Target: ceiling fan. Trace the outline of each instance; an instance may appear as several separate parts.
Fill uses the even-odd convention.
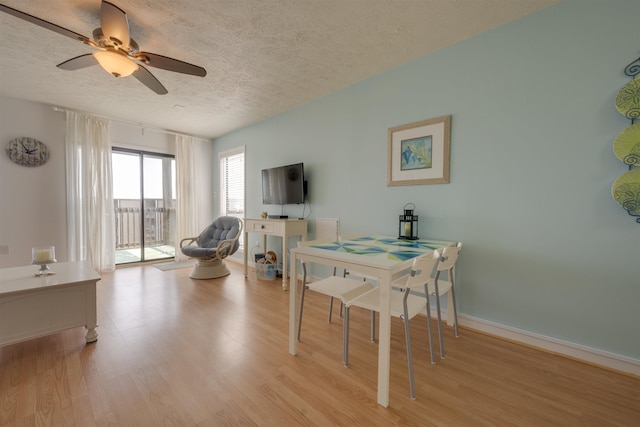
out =
[[[16,17],[63,35],[80,41],[97,49],[95,52],[78,56],[58,64],[58,68],[71,71],[99,64],[108,72],[116,77],[123,77],[131,75],[156,93],[162,95],[168,93],[167,89],[141,64],[175,72],[202,77],[206,76],[206,70],[201,67],[168,57],[152,53],[139,51],[139,46],[130,36],[129,25],[126,12],[110,2],[102,0],[100,14],[101,26],[93,31],[93,40],[87,37],[65,28],[13,8],[0,4],[0,10]]]

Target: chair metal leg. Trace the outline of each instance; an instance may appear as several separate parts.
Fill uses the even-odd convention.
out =
[[[332,319],[332,311],[334,298],[332,297],[330,297],[329,311],[328,318],[328,323],[331,323]]]
[[[454,327],[455,337],[459,337],[458,321],[457,316],[457,311],[455,297],[455,292],[452,286],[450,293],[451,293],[452,303],[454,314]]]
[[[453,268],[452,268],[449,273],[449,278],[451,281],[451,287],[450,294],[451,292],[452,303],[454,314],[454,325],[455,337],[459,337],[458,323],[457,314],[457,308],[456,303],[454,286],[455,282],[454,281],[454,277]]]
[[[344,367],[348,367],[348,358],[349,336],[349,316],[350,312],[349,307],[345,307],[343,329],[343,361]]]
[[[438,288],[438,277],[436,274],[435,285],[435,293],[437,310],[438,330],[441,358],[445,357],[444,345],[443,341],[442,328],[441,313],[440,302],[440,298]]]
[[[431,315],[429,295],[426,283],[425,286],[426,307],[427,315],[427,324],[429,344],[431,363],[435,365],[435,360],[434,353],[432,335]]]
[[[376,312],[373,310],[371,310],[371,317],[370,334],[371,334],[370,338],[372,342],[375,342],[376,330]]]
[[[339,315],[342,319],[343,315],[343,308],[344,304],[341,300],[339,312]],[[348,273],[346,269],[344,269],[342,275],[343,278],[347,278],[346,277]],[[333,275],[336,276],[337,272],[337,267],[334,267],[333,270]]]
[[[406,342],[408,366],[410,385],[410,389],[411,399],[414,400],[416,399],[415,389],[414,374],[412,360],[412,354],[410,332],[408,313],[407,299],[409,292],[407,289],[403,302],[404,314],[403,318],[405,334]]]
[[[301,327],[302,321],[303,307],[304,303],[305,291],[307,289],[306,280],[306,269],[303,263],[303,277],[301,293],[300,300],[300,306],[299,317],[297,335],[297,341],[300,341]]]

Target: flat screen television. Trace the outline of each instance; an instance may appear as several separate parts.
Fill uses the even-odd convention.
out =
[[[304,203],[305,192],[304,168],[302,163],[271,168],[262,170],[262,192],[263,204],[272,205],[299,204]]]

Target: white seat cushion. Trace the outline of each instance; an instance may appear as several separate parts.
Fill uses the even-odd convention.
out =
[[[375,288],[370,291],[346,303],[347,306],[357,306],[369,310],[380,311],[379,304],[379,288]],[[424,308],[426,307],[426,300],[424,296],[421,296],[410,294],[407,300],[408,312],[409,319],[413,318],[416,315]],[[395,317],[401,317],[403,314],[403,291],[391,290],[391,315]]]
[[[363,293],[373,289],[373,286],[367,282],[349,279],[337,276],[329,276],[329,277],[313,282],[308,285],[309,289],[335,298],[339,298],[343,303],[345,303]]]

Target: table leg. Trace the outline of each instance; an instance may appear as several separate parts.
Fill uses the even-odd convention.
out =
[[[86,322],[87,333],[85,337],[87,343],[97,342],[98,335],[95,329],[97,326],[97,301],[96,282],[86,285],[86,301],[87,315]]]
[[[377,403],[384,407],[388,407],[389,403],[390,365],[390,330],[391,326],[390,305],[390,301],[391,275],[387,272],[380,276],[379,289],[380,300],[379,331],[378,362],[378,380]]]
[[[289,301],[289,352],[292,356],[297,354],[297,342],[296,335],[297,318],[296,320],[297,312],[296,304],[297,302],[297,261],[295,252],[293,252],[291,259],[291,275],[293,284],[290,288],[289,293],[290,296]],[[283,263],[283,276],[286,276],[286,268]]]
[[[85,337],[86,339],[86,343],[92,343],[97,341],[98,339],[98,335],[95,329],[95,327],[90,327],[92,328],[87,328],[87,333]]]
[[[282,283],[283,291],[289,290],[287,270],[288,237],[287,237],[286,232],[282,239],[283,243],[282,264],[283,265],[282,272]]]

